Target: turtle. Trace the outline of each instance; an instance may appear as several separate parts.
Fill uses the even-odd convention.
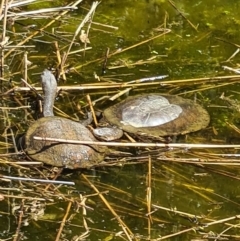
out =
[[[200,105],[189,99],[186,99],[176,95],[172,95],[153,93],[144,93],[146,94],[137,95],[128,97],[124,100],[107,108],[103,111],[104,121],[123,130],[125,132],[137,134],[142,134],[155,137],[174,136],[186,134],[192,132],[194,132],[207,127],[210,121],[209,113]],[[97,128],[93,131],[100,139],[104,132]]]
[[[27,155],[32,159],[47,164],[58,167],[64,167],[69,169],[84,168],[89,168],[96,165],[104,160],[104,156],[106,152],[105,147],[101,147],[94,145],[81,145],[61,143],[46,141],[39,141],[34,139],[34,136],[77,140],[92,141],[96,141],[96,139],[90,131],[82,124],[65,118],[59,117],[53,115],[53,106],[57,90],[57,83],[54,75],[46,68],[41,75],[41,80],[44,94],[43,115],[44,117],[37,120],[30,126],[25,135],[24,148]]]
[[[95,136],[108,141],[117,139],[122,137],[123,131],[138,134],[145,134],[153,136],[170,136],[184,134],[202,129],[208,126],[210,119],[208,112],[200,105],[191,100],[183,98],[179,96],[162,94],[144,94],[130,97],[104,110],[104,119],[114,127],[97,128],[93,131]],[[54,166],[65,167],[70,169],[83,168],[88,168],[96,165],[103,161],[105,156],[109,151],[106,147],[94,145],[81,145],[60,143],[48,141],[36,141],[33,136],[50,137],[48,138],[79,140],[84,141],[96,141],[96,139],[90,131],[82,124],[64,118],[53,116],[53,105],[57,89],[56,77],[47,69],[42,72],[41,78],[44,94],[44,98],[43,117],[30,126],[25,136],[25,152],[33,159]]]

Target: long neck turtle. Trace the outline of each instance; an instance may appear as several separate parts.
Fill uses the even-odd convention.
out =
[[[104,159],[105,148],[93,145],[89,146],[85,145],[65,144],[47,141],[38,141],[33,138],[35,136],[55,138],[91,141],[96,141],[96,140],[90,131],[86,127],[81,124],[64,118],[53,116],[53,106],[57,89],[57,83],[55,77],[47,68],[41,75],[42,85],[44,93],[44,102],[43,113],[44,117],[38,120],[30,126],[25,136],[25,143],[26,153],[33,159],[53,166],[64,167],[71,169],[80,168],[87,168],[96,165]]]
[[[105,120],[109,123],[129,133],[144,134],[157,137],[179,135],[197,131],[208,126],[210,119],[208,112],[203,107],[191,100],[182,98],[180,96],[160,94],[144,94],[141,95],[130,97],[108,108],[103,112]],[[101,129],[97,129],[93,132],[101,138]]]

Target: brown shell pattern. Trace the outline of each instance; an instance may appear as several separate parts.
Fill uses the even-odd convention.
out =
[[[38,141],[33,139],[34,136],[77,140],[94,141],[96,140],[90,131],[84,126],[76,122],[66,119],[59,117],[55,117],[54,116],[41,118],[32,125],[30,127],[26,134],[26,147],[27,153],[33,160],[40,161],[53,166],[71,168],[69,169],[82,168],[87,168],[96,165],[104,159],[104,148],[96,146],[80,145],[74,144],[56,143],[48,141]]]
[[[129,97],[125,100],[114,105],[108,108],[104,111],[104,114],[106,121],[123,129],[124,131],[132,133],[143,133],[155,136],[167,136],[183,134],[200,130],[208,126],[210,119],[208,112],[200,105],[195,103],[191,100],[174,95],[146,94],[145,95]],[[141,126],[143,118],[142,111],[139,112],[138,108],[144,101],[145,114],[150,121],[145,121],[146,125]],[[162,97],[166,98],[169,103],[165,102],[165,107],[163,108],[159,101]],[[129,122],[129,115],[134,116],[132,120],[133,123]],[[149,122],[156,126],[149,126]],[[130,112],[129,114],[125,115]]]

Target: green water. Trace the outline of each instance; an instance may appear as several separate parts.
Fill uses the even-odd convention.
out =
[[[134,149],[136,164],[130,163],[113,167],[102,167],[95,170],[64,171],[58,179],[74,181],[75,187],[64,186],[57,188],[52,186],[44,192],[45,185],[37,185],[2,182],[1,187],[18,188],[18,190],[11,190],[8,194],[46,198],[46,201],[33,202],[25,199],[22,219],[23,223],[20,228],[21,240],[55,240],[62,220],[66,212],[69,201],[74,200],[62,232],[61,240],[76,240],[74,237],[83,235],[89,227],[88,234],[80,240],[128,240],[117,220],[91,186],[82,176],[83,173],[104,196],[113,209],[133,234],[135,240],[157,240],[164,236],[193,228],[193,230],[176,235],[164,240],[190,240],[211,237],[227,230],[224,234],[239,235],[239,227],[232,227],[227,231],[231,224],[237,224],[237,220],[228,220],[225,224],[205,225],[214,221],[234,217],[239,214],[239,169],[237,165],[199,165],[177,163],[164,160],[159,153],[163,152],[168,157],[207,158],[208,150],[201,150],[204,154],[199,153],[195,150],[175,150],[175,154],[169,151],[159,149],[157,155],[152,155],[152,198],[152,223],[148,224],[146,199],[147,187],[148,161],[140,163],[142,155],[148,158],[149,153]],[[85,56],[81,53],[70,55],[66,63],[73,68],[67,75],[67,84],[60,81],[60,85],[91,83],[97,83],[93,76],[94,72],[101,77],[112,81],[125,82],[141,78],[162,75],[169,75],[168,80],[222,76],[236,74],[222,68],[222,66],[238,68],[239,54],[228,60],[237,49],[239,42],[239,21],[240,1],[176,1],[175,5],[182,15],[167,1],[136,0],[132,1],[103,0],[97,8],[93,21],[119,28],[117,30],[95,24],[91,26],[89,37],[92,49],[86,52]],[[199,80],[199,84],[173,84],[166,86],[144,87],[139,91],[178,94],[184,97],[195,99],[207,108],[212,119],[208,129],[177,138],[177,142],[200,143],[239,143],[239,135],[226,125],[226,121],[239,125],[239,115],[236,110],[227,107],[227,103],[219,99],[222,93],[235,99],[239,99],[239,83],[232,84],[229,80],[204,83]],[[62,21],[54,24],[55,33],[60,36],[56,39],[43,32],[27,43],[35,45],[34,49],[28,49],[28,57],[32,64],[29,70],[29,80],[38,87],[39,73],[45,68],[56,64],[56,56],[53,41],[58,41],[61,54],[66,50],[70,43],[60,38],[63,37],[71,41],[73,35],[82,19],[87,13],[86,9],[91,6],[92,1],[83,1],[78,9],[63,17]],[[20,199],[6,198],[0,204],[0,240],[11,239],[17,231],[19,212],[18,205],[22,204]],[[85,104],[85,94],[90,93],[93,101],[103,95],[110,95],[119,91],[108,89],[103,91],[81,91],[62,94],[56,101],[56,106],[69,114],[78,113],[77,104]],[[21,74],[14,74],[23,70],[22,61],[23,51],[16,55],[11,54],[7,59],[8,68],[5,72],[15,85],[20,85]],[[172,31],[170,33],[124,52],[114,55],[108,59],[106,73],[102,75],[102,61],[95,61],[103,56],[108,47],[111,53],[137,44],[159,34],[164,26]],[[28,123],[22,110],[8,112],[14,134],[23,133],[27,127]],[[2,163],[2,175],[40,175],[36,170],[10,170]],[[34,31],[28,31],[16,24],[17,31],[22,35],[15,36],[8,32],[14,45]],[[32,19],[19,20],[25,24],[36,24],[37,28],[44,27],[51,19]],[[47,2],[42,5],[32,5],[25,8],[28,10],[38,9],[43,6],[50,7]],[[9,106],[17,106],[14,98],[3,98]],[[156,61],[138,65],[130,65],[139,61],[145,61],[154,57]],[[86,214],[83,215],[81,195],[86,198]],[[2,123],[1,127],[2,135],[1,140],[5,142],[4,134],[8,123]],[[110,102],[97,104],[96,109],[102,110]],[[189,219],[184,215],[180,215],[177,211],[197,216]],[[222,150],[221,153],[238,153],[238,150]],[[65,4],[62,2],[51,3],[51,8]],[[47,33],[52,33],[53,28],[46,28]],[[2,145],[1,152],[5,154],[6,148]],[[139,89],[134,89],[130,94],[138,93]],[[27,103],[33,103],[26,94]],[[80,47],[74,45],[72,51]],[[207,90],[199,91],[202,87]],[[228,240],[235,240],[233,236]],[[121,68],[112,68],[121,65]],[[47,176],[45,170],[40,168]]]

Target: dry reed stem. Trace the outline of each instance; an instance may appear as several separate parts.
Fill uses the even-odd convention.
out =
[[[228,126],[232,129],[239,134],[240,134],[240,129],[235,125],[231,123],[227,122],[226,121],[227,126]]]
[[[11,166],[12,167],[16,168],[18,170],[22,169],[24,170],[28,170],[29,172],[29,167],[24,167],[23,165],[29,165],[27,166],[31,165],[31,161],[30,160],[30,164],[24,164],[25,163],[27,162],[23,162],[23,163],[22,165],[22,162],[13,162],[4,160],[0,160],[1,165],[2,164],[5,164],[6,166],[6,164]],[[38,166],[43,164],[41,163],[39,161]],[[34,166],[35,164],[36,166],[36,163],[32,162]],[[9,153],[10,155],[12,154],[10,153]]]
[[[221,239],[221,237],[225,237],[225,235],[223,235],[223,234],[231,229],[235,228],[240,227],[240,224],[235,224],[237,225],[232,225],[232,227],[229,227],[222,231],[221,233],[217,234],[217,237],[213,240],[216,241],[217,241]],[[226,237],[232,238],[234,237],[230,235],[226,235]],[[239,240],[240,236],[238,235],[239,236],[234,238],[238,238]]]
[[[25,17],[29,15],[33,15],[34,17],[38,15],[39,14],[41,14],[40,18],[43,18],[43,13],[48,13],[59,12],[65,10],[76,10],[76,7],[70,6],[64,6],[66,7],[61,7],[51,8],[36,10],[25,12],[27,11],[23,12],[9,14],[6,16],[11,17],[17,17],[21,16]]]
[[[38,93],[36,89],[29,84],[26,80],[21,78],[21,81],[33,92],[37,95],[40,100],[43,100],[43,97]]]
[[[33,182],[37,182],[44,183],[57,184],[72,185],[76,185],[75,184],[74,182],[64,181],[53,180],[43,179],[27,178],[20,177],[16,177],[10,176],[0,175],[0,178],[8,180],[24,181]]]
[[[142,60],[131,63],[118,65],[116,66],[110,66],[106,69],[111,70],[113,70],[123,68],[128,68],[138,66],[149,64],[155,64],[162,63],[166,63],[166,61],[160,60],[150,59],[152,60]]]
[[[240,48],[240,45],[232,42],[228,40],[217,37],[215,37],[215,39],[220,41],[231,45],[237,47],[235,48]]]
[[[1,1],[0,10],[0,22],[4,16],[3,14],[3,10],[5,2],[4,0]]]
[[[5,43],[6,41],[7,19],[7,15],[9,4],[8,5],[8,0],[3,0],[1,1],[5,3],[2,5],[5,6],[4,10],[4,14],[2,27],[2,31],[1,42]],[[0,67],[1,68],[0,71],[0,77],[4,77],[4,69],[5,57],[5,53],[4,48],[1,48],[1,52]],[[0,85],[1,91],[2,93],[2,79]]]
[[[92,24],[101,26],[114,29],[114,30],[118,30],[119,28],[115,26],[109,25],[104,24],[92,21],[91,22]]]
[[[147,183],[147,193],[146,197],[147,201],[147,210],[148,214],[147,212],[148,222],[148,237],[150,240],[151,236],[151,229],[152,219],[151,213],[152,209],[151,211],[152,204],[151,206],[152,199],[151,201],[152,197],[151,181],[152,177],[152,163],[151,156],[149,156],[148,165]]]
[[[153,203],[153,207],[177,214],[187,217],[197,219],[203,219],[201,218],[203,217],[192,214],[191,214],[184,212],[179,211],[167,208],[158,205],[154,205]],[[234,226],[235,228],[235,225],[226,222],[233,220],[238,219],[240,218],[240,215],[236,215],[232,217],[219,220],[213,220],[212,221],[208,223],[204,223],[204,226],[208,227],[216,224],[223,223],[228,226],[232,227]],[[156,240],[163,240],[168,238],[171,237],[185,233],[191,231],[196,231],[196,228],[198,227],[191,227],[193,228],[183,230],[179,232],[172,234],[167,235],[162,237],[158,239],[153,239]],[[210,219],[206,217],[204,219],[208,220],[212,220]]]
[[[125,89],[110,97],[109,100],[113,101],[125,94],[131,92],[129,91],[133,89],[131,88],[127,88]]]
[[[200,144],[180,143],[145,143],[139,142],[131,143],[113,142],[109,142],[89,141],[84,141],[72,140],[64,139],[52,138],[35,136],[34,137],[35,140],[44,141],[48,141],[60,143],[65,143],[87,145],[111,146],[134,147],[161,147],[169,149],[174,148],[180,148],[187,149],[196,148],[213,149],[211,148],[218,149],[229,148],[233,149],[240,148],[240,144],[235,144],[237,145],[231,144],[221,144],[223,145],[215,144]]]
[[[54,110],[57,111],[57,114],[62,117],[70,119],[78,122],[80,120],[78,119],[73,117],[67,114],[60,109],[55,106],[54,105]]]
[[[34,33],[27,37],[16,45],[19,46],[17,47],[21,46],[27,42],[31,39],[38,34],[43,31],[50,26],[60,19],[70,11],[71,10],[67,10],[60,13],[60,14],[47,24],[41,28],[35,31]],[[80,2],[81,4],[82,0],[77,0],[76,2],[69,6],[72,7],[76,7]],[[12,48],[6,53],[5,58],[9,56],[14,50],[15,52],[15,48]]]
[[[92,115],[95,126],[98,126],[98,123],[94,109],[91,99],[90,95],[88,94],[86,95],[87,101],[88,102]]]
[[[147,43],[153,40],[166,35],[167,34],[171,32],[171,30],[169,29],[163,29],[163,31],[162,29],[163,33],[161,33],[148,39],[142,41],[138,43],[133,45],[120,50],[116,50],[115,52],[111,53],[109,53],[108,57],[111,57],[117,54],[119,54],[127,51],[131,49],[135,48],[139,46]]]
[[[56,55],[58,63],[57,67],[60,71],[59,76],[62,76],[63,81],[65,82],[67,78],[66,77],[64,69],[64,63],[66,59],[64,54],[62,58],[61,57],[61,56],[58,43],[57,41],[54,41],[54,45],[56,50]],[[58,75],[57,78],[58,80]]]
[[[10,195],[1,193],[1,195],[5,196],[3,197],[18,199],[22,199],[33,200],[42,201],[46,201],[46,199],[42,198],[32,197],[28,196],[30,197],[26,196],[14,195]]]
[[[63,170],[63,168],[59,168],[57,172],[52,180],[55,180],[59,177]],[[50,188],[51,184],[50,183],[44,188],[44,192],[48,190]],[[76,183],[72,184],[75,185],[75,184]]]
[[[221,223],[225,223],[232,220],[240,219],[240,215],[234,215],[234,216],[218,220],[210,222],[211,223],[206,223],[206,227],[207,225],[208,227],[213,225]]]
[[[28,76],[28,56],[27,58],[28,54],[25,50],[23,62],[24,66],[24,71],[23,69],[24,74],[24,78],[27,82]]]
[[[102,194],[90,181],[84,174],[80,175],[85,179],[92,189],[99,194],[99,196],[107,207],[111,212],[119,223],[120,226],[122,227],[123,231],[126,235],[128,240],[132,240],[133,234],[132,232],[122,220],[120,217],[114,210],[109,203]]]
[[[27,120],[27,118],[30,120],[34,120],[33,115],[32,117],[31,113],[28,112],[28,109],[24,108],[23,107],[24,113],[25,115],[24,120]],[[21,99],[16,96],[14,96],[12,97],[15,102],[15,103],[19,105],[19,107],[24,106],[25,106],[25,103],[23,104]]]
[[[67,58],[67,57],[69,54],[71,50],[73,44],[77,36],[83,27],[89,20],[94,13],[96,8],[97,8],[98,4],[99,4],[97,0],[96,2],[93,2],[92,6],[88,13],[80,24],[75,32],[71,42],[68,49],[66,53],[66,57],[65,61]],[[64,63],[63,64],[64,66]]]
[[[8,131],[11,130],[11,119],[9,117],[9,112],[7,110],[3,110],[4,122],[4,126],[5,128],[2,134],[2,138],[3,137],[5,138],[6,148],[7,149],[6,152],[9,153],[9,147],[10,147],[8,135]]]
[[[87,29],[84,39],[84,50],[87,48],[87,44],[90,42],[89,39],[89,34],[92,23],[92,20],[94,16],[96,9],[97,5],[98,7],[98,2],[94,2],[96,3],[96,6],[93,11],[90,17],[89,18],[88,23],[89,21],[88,27],[87,25]],[[84,51],[84,56],[85,58],[85,53],[87,52]]]
[[[119,54],[134,48],[144,44],[151,41],[155,39],[163,36],[171,32],[171,30],[169,29],[164,29],[164,32],[160,34],[143,41],[140,42],[131,46],[125,48],[121,50],[118,50],[112,53],[109,53],[108,57],[110,58],[111,57],[117,54]],[[79,69],[90,64],[104,60],[104,56],[103,58],[96,59],[88,62],[85,64],[79,65],[74,67],[75,69]]]
[[[168,212],[173,212],[182,216],[192,219],[202,219],[204,218],[200,216],[196,216],[195,214],[187,214],[189,213],[179,211],[172,209],[160,207],[156,205],[153,204],[153,207],[155,207],[163,209],[167,211]],[[192,230],[194,231],[198,230],[198,227],[192,227],[192,228],[184,230],[181,231],[173,234],[167,235],[158,239],[152,239],[155,240],[162,240],[167,238],[170,237],[182,234],[183,233],[188,232]],[[209,219],[209,218],[206,217],[203,219],[211,221],[210,223],[213,224],[219,221]],[[235,225],[230,224],[226,223],[224,224],[231,226],[229,227],[234,227]],[[224,221],[227,221],[232,219],[230,218],[226,219],[222,220]],[[126,212],[128,212],[127,210]]]
[[[136,198],[135,202],[132,202],[132,198],[133,194],[131,192],[127,192],[117,188],[111,185],[107,185],[101,182],[94,182],[95,186],[105,189],[109,190],[110,192],[109,197],[111,194],[111,198],[115,198],[122,203],[119,205],[115,204],[115,201],[113,204],[118,214],[126,216],[126,215],[130,215],[132,217],[141,218],[139,219],[144,219],[143,221],[147,220],[145,209],[142,207],[147,205],[146,199],[144,199]],[[163,223],[168,223],[167,221],[161,220],[159,218],[152,216],[152,220],[156,223],[156,222]],[[117,195],[117,196],[112,192],[114,192],[119,195]],[[130,206],[129,208],[127,207]]]
[[[23,198],[21,205],[21,209],[19,211],[18,222],[16,231],[14,236],[13,241],[17,241],[22,239],[22,233],[20,232],[22,224],[22,221],[24,213],[23,211],[24,205],[25,200]]]
[[[30,4],[35,2],[39,0],[22,0],[20,1],[14,1],[16,2],[11,1],[9,8],[19,7],[23,7],[22,6]]]
[[[173,1],[169,0],[168,1],[177,12],[187,21],[194,30],[198,31],[196,27],[196,26],[193,25],[190,20],[186,18],[184,14],[178,9]]]
[[[107,65],[108,58],[110,50],[111,49],[107,47],[107,48],[104,55],[104,59],[102,65],[102,75],[104,75],[106,73]]]
[[[209,196],[209,194],[212,196],[217,197],[215,196],[219,197],[226,202],[228,202],[238,206],[240,206],[240,204],[237,203],[225,197],[214,192],[214,190],[209,188],[196,186],[194,183],[192,185],[191,182],[186,177],[181,175],[180,176],[178,175],[180,174],[172,169],[164,167],[168,170],[166,171],[173,173],[174,176],[178,176],[182,179],[187,182],[185,184],[181,179],[181,182],[175,182],[175,186],[177,186],[178,185],[188,189],[192,192],[196,194],[204,200],[210,203],[214,203],[215,202],[212,197],[211,199]],[[208,196],[205,194],[206,192],[208,195]]]
[[[201,158],[179,158],[175,157],[171,158],[163,156],[159,157],[156,158],[161,161],[184,163],[191,164],[211,165],[220,165],[225,166],[223,165],[232,166],[230,165],[236,166],[240,165],[240,160],[238,159],[225,159],[227,158],[221,159],[216,159],[215,157],[203,158],[199,157]]]
[[[174,214],[178,214],[178,215],[183,217],[190,218],[190,219],[193,218],[200,220],[204,218],[203,217],[199,215],[187,213],[187,212],[178,211],[178,210],[171,208],[164,207],[159,205],[153,204],[152,203],[152,207],[156,208],[158,210],[163,210],[167,212],[173,213]],[[213,220],[206,217],[204,219],[212,221]]]
[[[61,222],[61,224],[56,237],[55,240],[55,241],[59,241],[61,237],[61,234],[65,225],[66,221],[70,211],[72,205],[72,201],[71,200],[68,204],[65,214]]]
[[[236,51],[225,61],[228,62],[236,56],[240,51],[239,47],[237,50],[236,48]],[[235,70],[234,72],[239,74],[240,72],[240,71]],[[224,69],[224,66],[223,67]],[[226,66],[225,67],[226,69]]]
[[[216,89],[216,82],[224,81],[228,81],[227,82],[220,86],[225,86],[231,84],[237,83],[240,79],[240,75],[231,75],[229,76],[205,77],[203,78],[184,79],[176,80],[171,80],[157,81],[150,83],[138,83],[142,80],[140,79],[134,80],[135,84],[131,82],[131,84],[125,83],[103,83],[91,84],[87,84],[72,86],[59,86],[59,89],[63,91],[87,90],[113,89],[120,88],[137,87],[156,86],[154,85],[164,86],[177,84],[180,85],[185,85],[189,84],[193,85],[197,85],[205,83],[215,84],[211,87]],[[32,90],[28,87],[15,87],[2,94],[4,95],[8,95],[14,92],[23,92]],[[34,87],[34,90],[38,91],[42,91],[42,87]],[[193,91],[195,91],[195,92],[200,90],[198,89]],[[203,89],[209,89],[209,87],[205,88]]]
[[[193,228],[189,228],[178,232],[172,234],[166,235],[160,238],[154,239],[154,241],[158,241],[168,239],[172,237],[174,237],[191,231],[196,231],[196,228],[195,227],[191,227]]]
[[[235,226],[234,224],[230,223],[227,222],[235,219],[239,219],[240,217],[240,215],[237,215],[232,217],[219,220],[214,220],[210,218],[206,217],[198,216],[200,215],[191,214],[184,212],[183,212],[173,209],[168,208],[153,204],[153,208],[154,207],[158,209],[164,210],[168,212],[173,212],[175,214],[179,214],[180,216],[192,219],[196,219],[201,220],[203,219],[211,222],[208,223],[204,222],[204,226],[209,227],[209,226],[221,223],[223,223],[227,226],[231,227]]]
[[[19,152],[18,151],[17,144],[16,142],[14,133],[12,128],[9,128],[9,130],[12,141],[14,148],[15,153]]]

